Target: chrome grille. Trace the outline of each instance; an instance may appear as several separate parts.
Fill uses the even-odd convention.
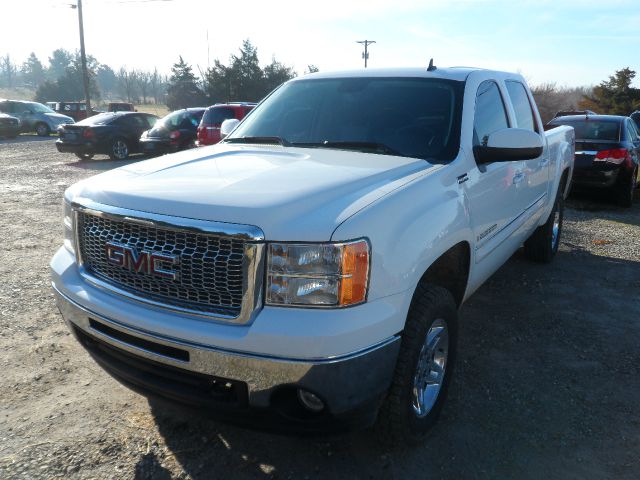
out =
[[[240,313],[243,297],[243,265],[245,241],[234,237],[185,230],[143,225],[125,220],[114,219],[78,211],[77,220],[78,245],[83,266],[89,274],[144,298],[185,309],[231,316],[236,316]],[[136,272],[113,265],[107,261],[105,249],[107,242],[115,242],[139,251],[154,252],[177,256],[180,261],[171,268],[177,273],[175,280],[153,276],[143,272]]]

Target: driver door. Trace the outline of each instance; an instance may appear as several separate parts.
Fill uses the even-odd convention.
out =
[[[509,162],[495,162],[476,164],[475,168],[468,172],[469,181],[465,183],[471,217],[471,221],[475,242],[475,262],[479,263],[492,253],[503,241],[508,228],[522,212],[518,200],[518,194],[524,179],[524,161],[511,161]],[[481,83],[477,90],[472,147],[486,142],[489,135],[499,130],[510,127],[504,101],[500,89],[495,81],[489,80]]]

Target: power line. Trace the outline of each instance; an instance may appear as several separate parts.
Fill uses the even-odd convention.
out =
[[[362,57],[364,60],[364,67],[367,68],[367,64],[369,56],[368,50],[368,46],[374,43],[376,43],[376,41],[366,40],[362,41],[358,41],[355,43],[363,44],[364,46],[364,52],[362,53]]]

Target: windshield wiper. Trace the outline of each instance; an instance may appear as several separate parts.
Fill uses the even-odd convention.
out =
[[[322,148],[332,148],[350,150],[355,150],[365,152],[377,153],[398,156],[407,156],[382,143],[357,141],[322,141],[324,142],[308,143],[292,143],[291,145],[295,147]]]
[[[236,143],[259,144],[278,144],[284,146],[291,146],[291,143],[284,139],[280,137],[274,136],[246,136],[242,137],[238,137],[228,138],[224,139],[222,143]]]

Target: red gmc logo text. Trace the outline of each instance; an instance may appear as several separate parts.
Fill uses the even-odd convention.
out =
[[[148,251],[137,252],[134,248],[121,244],[113,242],[107,242],[105,245],[105,251],[108,263],[137,273],[144,273],[149,275],[173,280],[177,280],[177,272],[167,269],[167,264],[174,265],[178,264],[178,257],[174,255],[166,254],[158,252],[146,252]]]

